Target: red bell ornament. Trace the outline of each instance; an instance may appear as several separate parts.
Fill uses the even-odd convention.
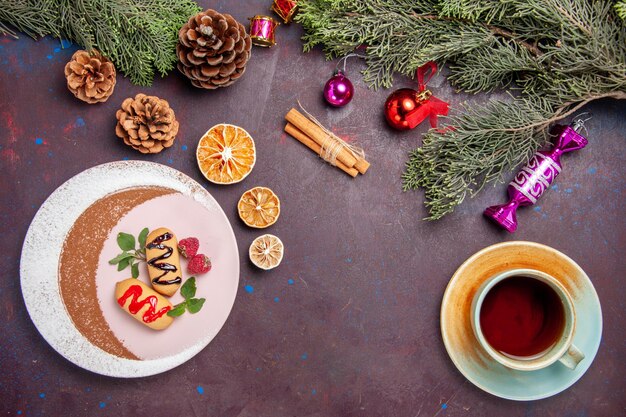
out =
[[[445,102],[433,96],[431,91],[426,88],[426,84],[436,71],[438,66],[432,61],[418,68],[417,73],[419,91],[403,88],[395,91],[387,98],[384,108],[386,120],[391,127],[398,130],[409,130],[414,128],[427,118],[430,118],[430,123],[433,128],[437,126],[437,116],[448,114],[448,103]],[[429,70],[427,81],[423,79]]]

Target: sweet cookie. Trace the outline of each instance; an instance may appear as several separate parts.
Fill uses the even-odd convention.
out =
[[[172,309],[172,304],[165,298],[137,279],[129,278],[116,284],[115,293],[115,298],[120,307],[138,321],[147,326],[155,330],[162,330],[168,327],[172,323],[174,319],[166,313]]]
[[[150,279],[154,290],[169,297],[176,293],[182,282],[182,275],[180,265],[180,259],[177,238],[171,230],[161,227],[149,233],[146,240],[146,257]]]

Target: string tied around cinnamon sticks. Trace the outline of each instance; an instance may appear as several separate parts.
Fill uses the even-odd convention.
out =
[[[365,154],[362,148],[349,144],[326,128],[298,102],[300,108],[305,114],[300,113],[297,109],[293,108],[289,111],[285,117],[288,123],[285,127],[285,131],[292,136],[315,152],[323,159],[332,165],[337,167],[353,177],[356,177],[359,173],[364,174],[368,169],[370,165],[365,159]]]
[[[334,166],[336,166],[337,160],[337,156],[342,149],[347,149],[356,158],[365,158],[365,153],[362,148],[349,144],[322,125],[318,120],[303,107],[298,100],[298,104],[303,113],[314,123],[326,133],[330,138],[334,139],[327,148],[322,148],[323,152],[319,154],[320,157]]]

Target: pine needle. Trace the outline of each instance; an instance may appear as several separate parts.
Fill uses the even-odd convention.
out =
[[[617,1],[615,5],[615,8],[619,16],[624,20],[626,20],[626,0],[619,0],[621,1]]]

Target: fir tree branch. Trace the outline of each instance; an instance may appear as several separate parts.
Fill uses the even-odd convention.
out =
[[[484,130],[484,132],[493,132],[497,131],[512,132],[517,132],[535,128],[546,129],[552,124],[568,117],[572,115],[591,102],[599,99],[608,98],[626,100],[626,92],[620,91],[616,91],[590,96],[581,101],[571,102],[566,103],[555,111],[554,116],[548,119],[539,122],[531,123],[527,125],[513,128],[497,128]]]
[[[532,44],[521,39],[516,35],[512,32],[505,29],[490,25],[485,25],[493,34],[502,36],[506,38],[514,41],[525,48],[535,56],[538,57],[544,53],[538,48],[536,44]]]
[[[620,0],[616,2],[615,6],[614,6],[617,13],[623,20],[626,20],[626,0]]]
[[[53,23],[57,14],[53,7],[52,0],[15,0],[17,1],[4,2],[0,8],[0,24],[2,32],[17,38],[15,31],[11,30],[6,24],[13,26],[18,30],[25,33],[33,38],[42,37],[48,34],[58,37],[59,32]]]
[[[536,44],[532,44],[523,40],[519,36],[508,30],[495,26],[486,23],[482,23],[482,26],[489,30],[492,34],[501,36],[514,41],[529,50],[534,56],[540,56],[544,53],[538,48]],[[469,19],[457,19],[433,14],[421,15],[414,13],[413,16],[417,19],[440,20],[452,22],[473,23],[473,21]]]
[[[96,49],[111,60],[119,71],[128,76],[133,83],[143,85],[151,85],[156,69],[162,76],[173,69],[177,59],[175,48],[179,28],[194,14],[201,10],[193,0],[16,0],[0,7],[0,32],[15,35],[7,26],[8,24],[36,39],[47,35],[70,40],[89,50]]]
[[[624,99],[626,94],[626,28],[617,13],[626,14],[626,2],[615,5],[609,0],[433,0],[416,2],[408,0],[301,0],[297,20],[305,27],[304,51],[321,44],[329,58],[346,54],[363,45],[367,46],[364,80],[374,88],[392,86],[394,71],[412,77],[419,66],[432,59],[450,68],[448,79],[460,90],[475,93],[511,86],[519,95],[512,103],[490,102],[481,107],[466,107],[461,114],[447,119],[449,125],[438,131],[434,129],[424,136],[423,145],[410,155],[403,179],[405,189],[424,188],[432,220],[450,212],[468,195],[474,195],[487,184],[504,180],[509,171],[532,155],[547,140],[550,124],[569,117],[590,102],[602,98]]]
[[[14,39],[18,39],[16,32],[10,29],[0,21],[0,34],[3,35],[7,35],[13,37]]]
[[[587,25],[582,20],[577,18],[574,11],[570,7],[568,11],[562,4],[554,4],[555,8],[564,16],[565,16],[570,23],[575,26],[588,36],[592,37],[592,32],[591,28]]]

